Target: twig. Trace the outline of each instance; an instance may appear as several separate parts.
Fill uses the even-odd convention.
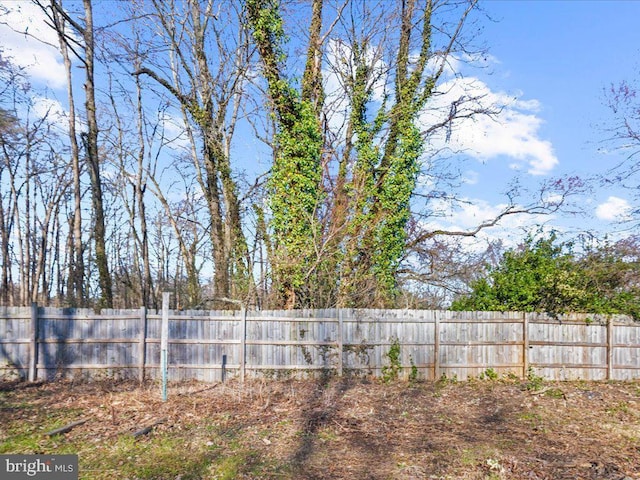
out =
[[[45,434],[51,437],[60,434],[65,433],[77,426],[83,424],[87,422],[87,419],[82,419],[78,421],[76,421],[60,428],[59,428],[48,432]]]
[[[158,420],[150,425],[136,431],[132,434],[134,438],[150,433],[153,429],[154,427],[167,421],[167,418],[163,418],[159,420]]]
[[[194,391],[187,392],[183,392],[176,394],[179,396],[185,396],[190,395],[197,394],[214,389],[220,385],[221,384],[217,383],[212,386],[204,388]]]
[[[533,395],[540,395],[545,393],[550,390],[550,387],[545,387],[540,390],[530,392],[532,396]]]

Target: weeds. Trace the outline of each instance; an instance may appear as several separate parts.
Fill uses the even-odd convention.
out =
[[[328,383],[309,381],[227,383],[215,389],[183,388],[166,403],[160,403],[156,387],[131,389],[114,387],[108,393],[94,385],[47,384],[39,388],[0,392],[0,446],[4,453],[79,454],[80,480],[138,479],[143,480],[249,479],[354,478],[367,471],[384,472],[386,478],[446,478],[453,479],[558,478],[556,462],[572,462],[563,472],[565,478],[596,478],[595,462],[619,477],[640,478],[640,468],[634,460],[638,446],[637,420],[640,416],[637,384],[622,383],[613,388],[603,382],[546,384],[540,389],[538,377],[531,372],[527,380],[538,392],[526,392],[522,378],[517,383],[493,382],[470,384],[444,374],[437,382],[422,382],[411,390],[400,384],[387,385],[369,380]],[[68,433],[50,439],[45,432],[82,416],[92,420]],[[152,419],[166,416],[169,420],[143,437],[133,439],[130,432]],[[560,386],[571,400],[562,405],[546,396],[560,395]],[[111,404],[119,407],[115,420],[110,413]]]
[[[482,380],[494,381],[498,379],[499,377],[498,373],[492,368],[488,368],[483,372],[479,375],[479,379]]]
[[[534,412],[528,411],[520,414],[518,418],[534,430],[543,430],[543,418],[541,414]]]
[[[437,386],[440,386],[453,385],[458,383],[458,378],[456,374],[454,374],[450,377],[443,373],[440,377],[437,382]]]
[[[411,368],[409,376],[409,382],[412,384],[416,383],[418,379],[418,370],[417,366],[416,366],[412,356],[409,357]]]
[[[620,402],[608,408],[605,411],[607,414],[616,416],[619,415],[625,415],[630,413],[629,404],[626,402]]]
[[[486,464],[491,472],[496,472],[499,474],[503,474],[505,471],[504,467],[500,464],[499,460],[492,458],[490,458],[486,460]]]
[[[385,383],[389,383],[398,379],[399,373],[401,369],[401,363],[400,359],[401,353],[401,349],[399,341],[397,337],[393,339],[389,351],[385,356],[389,359],[389,366],[382,366],[382,378]]]
[[[555,398],[564,398],[565,396],[564,392],[559,388],[550,388],[544,392],[544,395],[548,397]]]
[[[525,384],[526,390],[531,391],[538,391],[542,389],[544,384],[544,380],[543,377],[536,375],[532,367],[529,367],[527,371],[527,380]]]

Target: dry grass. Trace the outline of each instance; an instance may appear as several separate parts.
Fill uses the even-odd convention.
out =
[[[234,382],[219,385],[181,384],[170,387],[168,402],[161,402],[159,386],[104,382],[87,384],[53,383],[29,387],[26,383],[0,386],[0,453],[78,453],[82,479],[213,479],[217,478],[364,479],[640,479],[640,386],[636,383],[565,383],[540,385],[534,391],[518,380],[384,384],[376,381],[334,378],[321,380],[253,381],[244,385]],[[89,420],[63,435],[49,438],[45,432],[82,418]],[[163,419],[149,434],[134,438],[132,432]]]

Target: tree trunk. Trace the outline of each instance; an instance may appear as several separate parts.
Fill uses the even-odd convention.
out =
[[[81,306],[85,303],[84,284],[84,251],[82,235],[82,208],[81,173],[79,148],[76,129],[76,113],[72,77],[72,66],[66,36],[66,24],[56,6],[55,0],[51,0],[51,18],[58,36],[60,51],[64,61],[67,85],[68,117],[68,133],[71,151],[71,159],[73,182],[74,211],[72,217],[72,239],[70,255],[68,263],[67,302],[72,306]]]
[[[10,233],[7,227],[7,223],[5,220],[4,196],[0,194],[0,261],[2,265],[0,276],[0,303],[3,305],[10,305],[9,300],[10,293],[9,284],[9,272],[10,260],[9,237]],[[2,184],[2,168],[0,168],[0,184]]]
[[[145,144],[143,128],[142,91],[139,80],[136,76],[137,108],[138,112],[138,138],[139,142],[138,165],[135,187],[139,215],[140,227],[140,240],[141,254],[143,265],[143,270],[141,290],[141,301],[143,306],[149,306],[150,298],[152,291],[152,281],[151,268],[149,254],[149,247],[148,230],[146,218],[146,211],[145,198],[146,184],[144,170]]]
[[[83,0],[85,19],[85,26],[83,32],[85,52],[86,81],[85,86],[85,101],[88,129],[85,139],[87,158],[87,163],[92,193],[92,204],[94,215],[95,260],[98,269],[100,290],[99,308],[113,308],[112,282],[109,270],[106,246],[106,232],[104,212],[102,184],[100,174],[100,163],[98,147],[98,130],[95,99],[94,66],[94,38],[92,8],[91,0]]]

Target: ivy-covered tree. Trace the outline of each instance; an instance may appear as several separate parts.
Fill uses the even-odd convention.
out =
[[[375,4],[348,2],[334,12],[336,17],[323,35],[322,0],[315,0],[312,4],[305,68],[299,93],[295,78],[285,74],[288,60],[283,18],[284,6],[277,0],[246,0],[248,20],[259,53],[276,123],[273,164],[268,185],[273,250],[270,258],[273,284],[279,295],[279,307],[333,306],[394,306],[398,293],[398,269],[406,253],[408,223],[411,217],[411,201],[422,165],[427,130],[420,122],[420,115],[432,97],[450,56],[461,46],[463,26],[477,1],[451,2],[457,18],[438,25],[436,10],[441,6],[435,2],[403,1],[386,10]],[[342,90],[344,129],[337,128],[326,118],[337,111],[328,109],[321,75],[323,62],[339,80]],[[330,48],[324,42],[335,27],[345,39],[335,40]],[[384,90],[382,102],[376,96],[376,85]]]
[[[555,212],[577,182],[548,181],[546,189],[527,199],[515,181],[507,192],[503,210],[465,230],[446,231],[434,220],[468,201],[458,195],[463,173],[457,153],[441,146],[462,119],[499,112],[477,88],[461,80],[464,62],[475,64],[484,49],[475,47],[477,0],[308,0],[242,0],[222,3],[211,0],[117,2],[117,8],[86,0],[63,6],[60,0],[33,0],[58,36],[68,87],[67,100],[50,104],[63,114],[54,122],[58,130],[66,117],[64,148],[54,148],[61,166],[69,166],[69,185],[58,191],[30,170],[24,174],[45,192],[62,193],[52,245],[41,244],[43,258],[53,251],[52,265],[38,277],[48,289],[55,270],[55,298],[69,305],[129,306],[139,294],[142,303],[151,304],[161,291],[184,281],[189,287],[176,289],[176,306],[189,307],[207,304],[219,308],[242,303],[267,308],[389,307],[434,304],[417,295],[426,285],[444,287],[451,295],[464,289],[473,271],[448,240],[474,235],[510,214]],[[5,221],[0,256],[12,260],[22,233],[34,246],[36,237],[14,226],[41,211],[39,204],[11,215],[13,193],[5,189],[0,205]],[[3,290],[9,292],[13,266],[6,259],[0,278]],[[86,92],[78,94],[73,61],[79,62]],[[12,170],[5,166],[0,181],[11,183]],[[0,132],[11,122],[0,113]],[[203,283],[209,275],[212,283],[208,293]],[[453,278],[466,271],[465,281]]]
[[[303,295],[312,288],[321,231],[317,215],[322,196],[321,182],[322,178],[321,159],[323,140],[318,119],[320,102],[318,86],[320,71],[313,60],[307,62],[302,95],[296,90],[293,83],[283,72],[285,34],[278,2],[273,0],[247,0],[248,19],[263,66],[263,71],[275,115],[276,131],[274,146],[274,160],[268,183],[269,206],[272,214],[273,246],[271,262],[273,282],[278,305],[290,308],[308,305],[311,301]],[[310,52],[317,48],[313,40],[319,33],[322,1],[316,0],[314,4],[314,21],[311,28],[312,42]]]
[[[507,251],[498,266],[489,270],[487,277],[482,278],[473,283],[471,293],[455,300],[450,307],[454,310],[536,311],[555,313],[578,312],[612,314],[618,313],[640,318],[640,257],[637,249],[631,253],[624,249],[622,243],[589,249],[580,256],[572,252],[573,244],[569,242],[558,242],[557,237],[553,235],[537,239],[528,236],[521,248]]]

